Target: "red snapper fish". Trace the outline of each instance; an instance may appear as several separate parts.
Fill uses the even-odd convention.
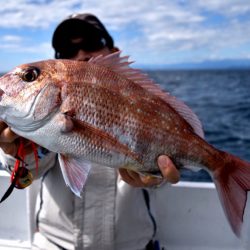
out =
[[[158,155],[167,154],[178,168],[192,166],[208,170],[214,181],[226,215],[235,234],[240,237],[247,197],[247,192],[250,187],[250,164],[232,155],[214,148],[205,141],[200,121],[194,113],[183,103],[164,91],[145,75],[138,70],[129,67],[128,57],[121,57],[119,52],[106,56],[100,56],[93,58],[88,62],[68,60],[48,60],[21,65],[0,78],[0,119],[6,122],[14,132],[58,154],[60,165],[65,181],[76,195],[80,195],[90,169],[94,165],[101,167],[124,168],[151,175],[159,174],[157,163]]]

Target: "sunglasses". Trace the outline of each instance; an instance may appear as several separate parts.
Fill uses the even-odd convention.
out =
[[[69,59],[75,57],[81,49],[82,50],[88,52],[93,52],[98,51],[102,49],[107,46],[106,41],[104,38],[99,38],[97,39],[85,39],[79,42],[75,43],[71,41],[66,43],[65,44],[60,50],[56,51],[56,59]]]

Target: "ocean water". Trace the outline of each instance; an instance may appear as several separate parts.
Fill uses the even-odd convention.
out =
[[[188,71],[164,71],[147,71],[148,74],[167,91],[185,102],[198,116],[202,122],[206,140],[217,148],[229,152],[238,156],[243,159],[250,161],[250,70],[202,70],[196,71],[192,70]],[[181,177],[185,180],[210,180],[203,171],[201,173],[191,174],[184,170]]]

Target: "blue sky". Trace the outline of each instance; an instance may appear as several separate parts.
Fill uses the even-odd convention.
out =
[[[132,60],[139,65],[160,65],[193,62],[200,62],[206,60],[239,59],[250,59],[250,0],[194,0],[190,1],[178,0],[146,0],[142,1],[126,0],[60,0],[8,0],[1,3],[0,14],[1,18],[0,27],[0,72],[7,71],[20,64],[44,59],[53,58],[53,50],[50,43],[53,32],[58,23],[71,13],[82,12],[90,12],[96,14],[104,23],[114,38],[118,47],[123,51],[123,55],[130,55]]]

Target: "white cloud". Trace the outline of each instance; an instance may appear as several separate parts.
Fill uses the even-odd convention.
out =
[[[11,35],[5,35],[1,37],[0,38],[1,43],[0,44],[0,49],[3,50],[8,51],[19,50],[21,48],[21,44],[23,40],[23,38],[19,36],[13,35],[9,34]]]
[[[229,16],[233,15],[246,14],[249,12],[250,12],[250,4],[248,0],[237,0],[239,1],[231,0],[220,0],[222,1],[214,0],[198,0],[194,5],[203,9],[223,14]]]
[[[45,28],[55,25],[68,15],[75,12],[90,12],[96,14],[104,23],[110,31],[116,35],[116,42],[120,48],[137,60],[144,60],[148,62],[155,60],[162,62],[169,60],[181,61],[186,59],[185,53],[191,54],[203,49],[200,58],[212,56],[221,56],[220,51],[236,47],[246,43],[250,44],[250,20],[246,17],[250,15],[250,4],[249,0],[224,0],[220,1],[214,0],[181,1],[165,0],[158,0],[152,1],[148,0],[135,2],[134,0],[112,0],[108,1],[98,0],[86,1],[88,0],[64,0],[60,1],[54,0],[8,0],[1,4],[0,14],[1,16],[0,28],[5,27],[19,29],[23,27],[27,27],[33,29]],[[35,45],[28,48],[23,48],[24,50],[36,53],[37,47],[45,49],[42,45]],[[169,54],[178,53],[181,51],[184,57],[168,57]],[[18,40],[14,44],[14,37],[13,41],[0,47],[17,46]],[[24,45],[25,36],[19,42],[20,47]],[[221,18],[221,22],[216,22],[213,16]]]
[[[70,14],[76,4],[80,4],[78,3],[82,1],[77,0],[55,1],[57,0],[49,1],[39,1],[17,0],[9,0],[1,4],[0,14],[1,18],[0,27],[17,28],[24,27],[43,28],[47,27],[61,18],[66,16]]]
[[[13,53],[17,54],[20,53],[24,53],[33,54],[31,55],[40,54],[44,56],[42,57],[52,57],[51,44],[48,42],[29,44],[31,42],[30,39],[25,38],[20,36],[10,35],[6,35],[1,37],[0,38],[1,41],[0,46],[0,50],[4,50],[8,53]]]
[[[5,42],[9,42],[16,43],[22,41],[22,37],[14,35],[6,35],[0,38],[1,40],[1,41]]]

